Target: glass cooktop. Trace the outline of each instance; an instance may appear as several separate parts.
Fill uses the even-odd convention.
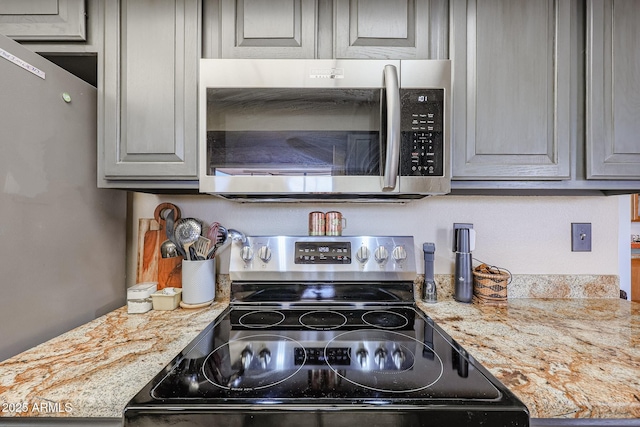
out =
[[[326,403],[343,404],[347,401],[378,404],[404,403],[426,399],[500,401],[504,394],[476,365],[467,353],[435,326],[431,320],[411,307],[387,307],[352,309],[323,307],[286,309],[285,308],[232,308],[206,329],[176,360],[154,379],[149,389],[136,397],[138,401],[232,402],[268,403],[264,400],[317,404],[319,399]]]

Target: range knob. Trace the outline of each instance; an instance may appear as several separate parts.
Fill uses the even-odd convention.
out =
[[[361,246],[356,253],[356,260],[362,264],[364,264],[369,260],[370,256],[370,250],[365,246]]]
[[[246,263],[250,262],[253,258],[253,251],[251,247],[249,246],[243,246],[240,253],[241,257],[245,263]]]
[[[403,246],[395,246],[392,252],[392,256],[396,263],[401,263],[406,260],[407,256],[407,252]]]
[[[374,361],[379,370],[383,370],[385,366],[386,357],[387,357],[387,350],[381,347],[376,350],[374,357]]]
[[[248,369],[253,359],[253,353],[249,347],[246,347],[241,353],[241,362],[242,366],[245,370]]]
[[[361,368],[365,368],[368,362],[368,352],[366,349],[362,348],[356,352],[356,358]]]
[[[259,358],[260,364],[263,370],[266,369],[270,362],[271,358],[271,352],[267,349],[266,348],[261,350],[258,356]]]
[[[389,258],[389,254],[387,249],[383,246],[378,246],[374,253],[374,257],[377,263],[381,265],[385,264]]]
[[[270,248],[270,247],[265,245],[260,248],[258,252],[258,256],[264,263],[268,263],[270,260],[272,256],[272,252]]]
[[[396,369],[400,370],[405,360],[405,356],[404,352],[400,349],[399,348],[393,351],[392,358],[393,362]]]

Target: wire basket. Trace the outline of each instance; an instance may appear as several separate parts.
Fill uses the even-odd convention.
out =
[[[473,269],[474,283],[474,295],[481,300],[496,301],[507,301],[507,287],[511,280],[511,274],[507,271],[494,266],[490,266],[486,264],[481,264]]]

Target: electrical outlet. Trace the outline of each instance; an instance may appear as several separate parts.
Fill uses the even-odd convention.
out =
[[[452,251],[455,252],[457,251],[457,230],[461,228],[466,228],[470,230],[469,232],[470,246],[470,251],[475,250],[475,240],[476,235],[475,230],[473,230],[473,223],[453,223],[453,232]]]
[[[592,244],[592,236],[591,223],[571,223],[572,237],[572,251],[574,252],[583,251],[590,252]]]

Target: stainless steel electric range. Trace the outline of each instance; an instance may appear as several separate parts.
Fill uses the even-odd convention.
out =
[[[126,426],[350,426],[529,426],[528,408],[414,304],[413,283],[416,276],[416,255],[413,237],[340,236],[329,237],[255,236],[233,244],[230,265],[232,283],[230,307],[201,333],[141,391],[129,402],[124,413]]]

